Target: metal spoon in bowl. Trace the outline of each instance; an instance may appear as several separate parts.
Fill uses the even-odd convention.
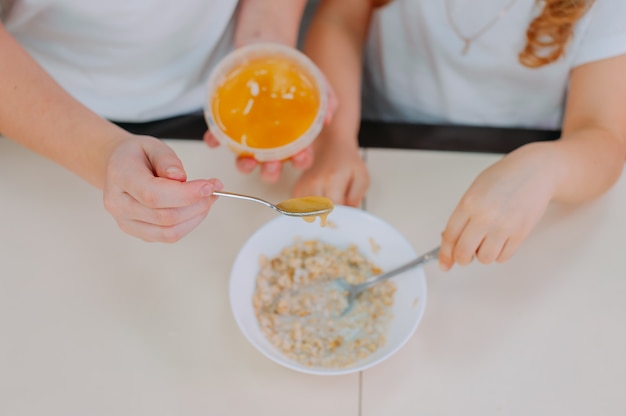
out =
[[[343,278],[339,278],[332,281],[332,284],[337,285],[339,289],[347,292],[347,305],[340,315],[345,315],[353,306],[355,301],[359,294],[370,287],[397,275],[403,272],[423,264],[438,257],[440,246],[403,265],[384,273],[374,276],[359,284],[350,284]]]
[[[307,220],[313,221],[315,216],[320,216],[324,222],[326,216],[331,212],[334,206],[331,200],[327,198],[318,196],[313,196],[298,198],[288,199],[277,204],[273,204],[269,202],[259,198],[247,195],[240,194],[222,191],[214,191],[212,195],[228,197],[252,201],[260,203],[284,215],[290,216],[301,217]]]
[[[268,310],[279,315],[308,316],[312,314],[327,317],[341,317],[345,315],[352,309],[359,294],[370,287],[410,269],[418,266],[438,257],[440,246],[388,272],[374,276],[359,284],[350,284],[342,277],[321,282],[315,282],[311,284],[298,287],[294,289],[278,293],[269,306]],[[301,309],[303,305],[307,305],[308,309]],[[297,310],[291,310],[292,305]]]

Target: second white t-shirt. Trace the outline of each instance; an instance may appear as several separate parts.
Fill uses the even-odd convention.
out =
[[[363,116],[367,118],[402,121],[541,128],[560,128],[569,73],[572,68],[578,65],[626,53],[626,0],[598,0],[576,26],[574,36],[567,48],[565,57],[553,63],[537,69],[527,68],[519,63],[518,55],[526,43],[526,27],[539,12],[536,0],[516,0],[503,16],[495,18],[511,0],[481,0],[480,7],[474,0],[396,0],[375,12],[366,46],[363,97]],[[452,28],[449,15],[463,36],[473,36],[495,20],[487,30],[471,42],[468,52],[463,55],[464,41]]]

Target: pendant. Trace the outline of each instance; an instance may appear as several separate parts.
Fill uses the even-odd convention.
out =
[[[466,55],[469,50],[471,43],[471,39],[463,39],[464,43],[464,46],[461,52],[463,54],[461,55]]]

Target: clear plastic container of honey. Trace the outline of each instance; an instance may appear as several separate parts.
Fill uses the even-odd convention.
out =
[[[326,85],[323,76],[311,60],[299,51],[284,45],[269,43],[259,43],[236,49],[228,55],[216,66],[208,80],[207,101],[204,112],[209,129],[218,140],[240,156],[250,156],[261,162],[287,159],[308,146],[314,141],[323,126],[327,103]]]

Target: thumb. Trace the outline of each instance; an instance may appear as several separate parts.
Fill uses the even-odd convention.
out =
[[[213,148],[218,147],[220,144],[219,140],[208,130],[204,133],[203,138],[204,142],[210,147]]]
[[[145,148],[146,155],[153,169],[155,176],[183,182],[187,181],[187,176],[181,161],[172,149],[160,140],[152,146]]]

